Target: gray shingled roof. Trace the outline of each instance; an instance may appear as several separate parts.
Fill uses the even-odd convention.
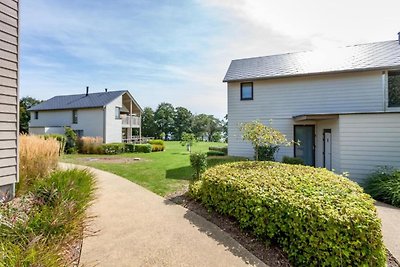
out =
[[[317,74],[340,72],[361,71],[366,70],[396,68],[400,66],[400,46],[397,40],[356,45],[326,50],[319,50],[251,58],[233,60],[230,65],[223,82],[240,81],[284,77],[299,76]]]
[[[56,96],[50,99],[30,108],[29,111],[52,110],[74,109],[85,108],[89,108],[102,107],[106,105],[115,99],[128,91],[124,90],[125,91],[114,91],[95,93],[91,93],[86,96],[86,94],[70,95],[66,95]]]

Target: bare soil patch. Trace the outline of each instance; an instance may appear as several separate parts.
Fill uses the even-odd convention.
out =
[[[89,157],[87,158],[82,158],[82,160],[86,162],[105,163],[117,163],[115,164],[122,163],[135,163],[147,161],[147,160],[140,158],[134,158],[128,157],[130,158],[118,157],[103,157],[99,158],[93,157]]]

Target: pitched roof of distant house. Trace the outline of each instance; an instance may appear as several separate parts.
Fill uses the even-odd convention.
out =
[[[123,94],[128,92],[126,89],[121,91],[112,91],[95,93],[72,95],[64,95],[56,96],[48,100],[41,103],[30,108],[29,111],[52,110],[74,109],[85,108],[89,108],[102,107],[106,105],[115,99]]]
[[[224,82],[240,81],[275,78],[342,72],[347,72],[396,68],[400,67],[400,46],[399,41],[390,41],[362,44],[332,49],[300,52],[234,60],[231,63],[224,79]]]

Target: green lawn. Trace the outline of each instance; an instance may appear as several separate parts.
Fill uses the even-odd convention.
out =
[[[61,161],[94,167],[103,170],[119,175],[148,189],[162,196],[174,192],[179,189],[188,184],[191,179],[192,174],[192,170],[190,166],[189,155],[185,147],[181,146],[178,142],[171,141],[166,143],[166,150],[163,152],[155,152],[146,154],[142,153],[128,153],[117,155],[64,155]],[[104,163],[92,161],[88,161],[87,158],[135,158],[137,157],[143,159],[142,161],[129,163]],[[200,142],[195,144],[191,151],[196,152],[207,152],[209,146],[226,146],[222,143]],[[212,166],[222,162],[238,160],[240,158],[224,157],[221,159],[209,159],[209,165]]]

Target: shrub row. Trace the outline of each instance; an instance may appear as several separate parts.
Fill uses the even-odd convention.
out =
[[[209,147],[209,151],[214,151],[221,152],[224,154],[222,155],[227,155],[228,153],[228,149],[225,145],[225,147]]]
[[[134,144],[116,143],[112,143],[104,144],[102,137],[83,137],[78,140],[78,149],[79,153],[86,154],[108,154],[133,153],[135,152],[140,153],[149,153],[153,151],[160,151],[164,150],[164,146],[156,144],[152,145],[148,144]]]
[[[134,152],[141,153],[150,153],[152,150],[152,145],[148,144],[136,144],[134,147]]]
[[[301,158],[296,157],[292,157],[284,156],[282,159],[282,163],[288,164],[301,165],[305,165],[304,160]]]
[[[273,162],[237,162],[222,165],[208,169],[203,175],[201,180],[191,185],[190,190],[191,195],[200,200],[209,208],[214,208],[219,212],[236,218],[242,227],[250,230],[262,239],[275,241],[287,253],[290,260],[297,266],[385,266],[385,250],[382,240],[381,223],[377,216],[372,197],[368,195],[355,183],[344,177],[335,174],[327,170],[305,166],[284,164]]]
[[[206,153],[208,157],[213,156],[225,156],[225,153],[221,151],[209,151]]]

